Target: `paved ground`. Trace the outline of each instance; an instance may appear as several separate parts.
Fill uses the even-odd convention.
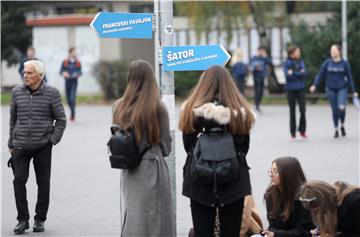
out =
[[[105,143],[108,137],[108,128],[111,122],[111,112],[110,106],[80,106],[78,110],[78,122],[69,125],[60,144],[54,148],[52,166],[51,199],[49,214],[45,233],[36,234],[29,232],[25,236],[119,236],[119,174],[117,170],[111,169],[107,160]],[[308,179],[320,179],[332,182],[339,179],[354,183],[359,183],[359,113],[352,107],[348,107],[347,124],[348,137],[334,140],[329,106],[309,106],[307,110],[308,120],[308,133],[310,140],[289,142],[288,121],[288,108],[284,106],[263,106],[264,113],[259,115],[252,133],[248,161],[251,168],[251,178],[256,202],[265,218],[264,206],[262,199],[263,193],[269,182],[266,170],[270,168],[272,160],[280,156],[294,156],[300,159]],[[12,229],[16,222],[16,212],[12,186],[12,174],[10,169],[6,167],[8,156],[6,143],[8,136],[8,106],[2,106],[2,138],[1,181],[2,205],[1,236],[12,236]],[[187,236],[191,223],[189,200],[181,195],[182,169],[185,159],[180,133],[176,132],[176,146],[177,206],[177,218],[178,236]],[[32,167],[27,187],[28,193],[29,207],[32,215],[35,207],[36,193],[36,183]]]

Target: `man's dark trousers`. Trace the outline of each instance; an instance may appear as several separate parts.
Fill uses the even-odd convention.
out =
[[[36,181],[38,186],[38,194],[36,208],[35,210],[36,214],[34,220],[45,221],[49,205],[50,187],[51,159],[52,149],[52,145],[50,142],[46,145],[38,149],[32,150],[21,150],[15,149],[13,156],[13,162],[12,164],[14,176],[14,180],[13,182],[15,195],[16,205],[18,213],[17,219],[20,221],[25,221],[29,220],[29,215],[26,190],[26,185],[29,174],[29,168],[31,159],[33,159],[33,163],[36,177]]]

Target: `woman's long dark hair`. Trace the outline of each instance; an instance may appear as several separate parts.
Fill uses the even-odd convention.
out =
[[[128,76],[128,83],[125,91],[123,97],[118,100],[114,109],[113,119],[113,123],[117,124],[126,129],[130,127],[134,127],[138,143],[144,139],[149,143],[154,144],[158,144],[160,141],[160,133],[161,135],[160,126],[164,118],[167,117],[167,112],[161,101],[159,92],[152,67],[146,60],[134,60],[130,66]]]
[[[195,116],[193,112],[194,109],[206,103],[215,101],[216,100],[220,101],[223,105],[227,107],[232,111],[237,111],[237,117],[232,112],[229,129],[234,134],[248,134],[254,122],[255,118],[251,110],[251,107],[244,96],[243,97],[237,88],[235,83],[228,71],[223,66],[212,66],[212,67],[203,72],[199,81],[192,91],[190,95],[187,99],[185,105],[180,114],[179,129],[184,133],[190,133],[195,131]],[[244,115],[240,112],[244,110],[246,115]]]
[[[299,191],[302,185],[306,182],[306,178],[303,171],[299,161],[293,157],[281,157],[273,161],[277,166],[280,182],[280,184],[276,186],[271,184],[268,188],[265,193],[264,198],[266,202],[269,207],[268,218],[273,219],[280,218],[285,221],[290,217],[290,215],[294,209],[294,203],[298,196]]]

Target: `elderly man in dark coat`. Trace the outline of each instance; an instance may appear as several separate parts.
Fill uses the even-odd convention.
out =
[[[17,234],[24,233],[29,227],[29,216],[28,205],[26,195],[26,184],[29,174],[29,165],[32,158],[38,187],[38,197],[36,206],[33,229],[34,232],[40,232],[44,231],[44,222],[46,219],[49,203],[51,161],[52,147],[60,141],[66,126],[66,118],[59,91],[43,82],[44,74],[44,67],[40,60],[31,60],[24,63],[23,79],[23,85],[17,86],[12,90],[11,98],[10,117],[10,126],[8,146],[12,157],[9,162],[13,170],[14,178],[13,184],[18,215],[17,214],[18,223],[13,230]]]

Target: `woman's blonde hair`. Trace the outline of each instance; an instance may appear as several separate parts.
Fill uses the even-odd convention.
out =
[[[301,199],[306,200],[311,200],[309,205],[309,209],[314,223],[319,226],[319,230],[321,235],[329,234],[335,236],[337,232],[338,217],[337,206],[337,197],[335,189],[333,186],[323,181],[310,181],[302,186],[300,190],[300,195]]]
[[[254,122],[255,117],[246,98],[241,95],[237,88],[228,71],[223,66],[213,66],[202,73],[199,81],[186,101],[183,106],[180,116],[179,129],[184,133],[190,133],[195,132],[195,125],[196,121],[193,110],[198,107],[206,103],[216,101],[233,111],[237,111],[237,113],[231,113],[231,117],[229,127],[230,132],[234,134],[248,134]]]
[[[360,187],[348,184],[347,182],[341,181],[336,181],[333,185],[335,189],[337,197],[337,203],[339,207],[343,202],[344,198],[350,193],[355,190],[360,188]]]
[[[231,66],[233,66],[237,63],[242,61],[243,57],[243,52],[241,48],[237,48],[234,52],[231,58]]]

